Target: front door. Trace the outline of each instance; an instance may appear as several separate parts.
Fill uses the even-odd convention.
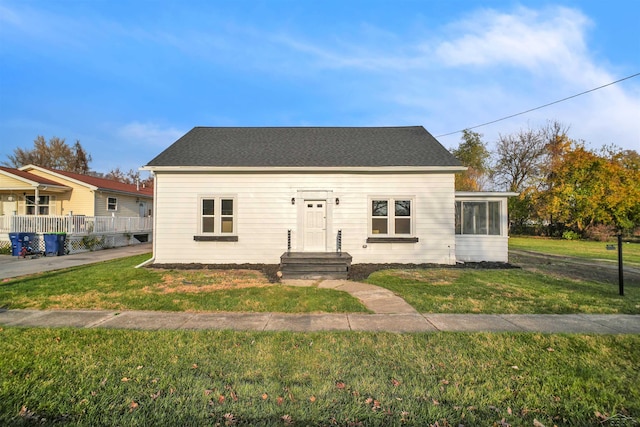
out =
[[[304,205],[304,251],[309,252],[324,252],[326,249],[326,200],[305,200]]]

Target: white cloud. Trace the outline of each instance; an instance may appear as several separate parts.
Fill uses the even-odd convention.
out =
[[[526,68],[532,71],[537,71],[551,64],[560,65],[567,61],[572,62],[581,59],[586,53],[586,46],[584,38],[586,28],[590,25],[589,19],[577,10],[560,7],[554,7],[540,10],[521,8],[512,13],[503,13],[492,10],[481,11],[464,20],[451,25],[450,32],[460,34],[452,40],[441,43],[436,50],[437,57],[447,66],[487,66],[506,65]]]
[[[133,144],[141,144],[154,146],[165,147],[182,136],[186,132],[172,127],[163,127],[154,123],[142,123],[135,121],[121,127],[118,131],[118,135],[125,140],[126,143]]]
[[[421,78],[418,72],[408,76],[390,92],[394,102],[410,112],[409,117],[421,113],[427,122],[423,121],[426,127],[436,133],[445,133],[491,121],[527,110],[607,84],[625,76],[593,56],[587,42],[591,21],[578,10],[557,7],[538,10],[519,8],[510,13],[485,9],[447,27],[451,39],[437,44],[434,51],[442,67]],[[475,130],[485,134],[487,142],[495,141],[499,133],[507,134],[522,128],[542,126],[549,120],[557,120],[571,127],[570,134],[572,138],[584,140],[596,147],[613,143],[627,148],[640,149],[640,89],[635,78],[567,101]],[[444,138],[443,143],[448,146],[456,145],[460,134]],[[441,87],[430,83],[430,76],[443,83]],[[434,44],[427,40],[424,46]]]

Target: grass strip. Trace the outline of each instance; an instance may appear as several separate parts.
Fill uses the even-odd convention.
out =
[[[618,256],[617,250],[608,250],[607,246],[617,246],[617,241],[606,242],[602,242],[578,240],[567,240],[547,238],[529,237],[509,237],[509,248],[523,250],[588,259],[603,259],[617,262]],[[623,243],[623,259],[626,264],[640,266],[640,244],[636,243]]]
[[[619,296],[617,286],[593,281],[580,281],[517,269],[484,270],[460,269],[423,269],[421,270],[385,270],[376,272],[370,275],[366,282],[386,288],[400,296],[420,312],[429,313],[541,314],[602,313],[600,314],[640,314],[640,287],[626,287],[624,297]]]
[[[628,336],[462,333],[409,334],[363,333],[272,333],[216,331],[149,331],[5,328],[0,330],[0,425],[18,425],[67,423],[80,426],[113,425],[373,425],[534,425],[534,419],[544,425],[566,426],[636,425],[640,417],[640,336]]]

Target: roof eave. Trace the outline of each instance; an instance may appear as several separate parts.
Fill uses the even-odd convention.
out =
[[[79,180],[57,173],[51,170],[34,165],[27,165],[18,169],[27,171],[30,169],[35,169],[44,173],[52,175],[60,179],[66,180],[74,183],[88,188],[94,191],[98,190],[99,188],[95,186]]]
[[[102,193],[110,193],[130,196],[144,198],[153,199],[153,195],[150,195],[142,193],[135,192],[131,192],[124,190],[118,190],[106,188],[97,188],[96,192],[97,191],[98,191]]]
[[[224,172],[330,172],[412,172],[416,173],[421,172],[438,172],[453,173],[465,171],[468,167],[460,166],[334,166],[330,167],[312,166],[297,167],[283,166],[176,166],[152,166],[146,165],[139,169],[154,172],[213,172],[217,173]]]
[[[36,188],[52,188],[64,190],[69,190],[70,188],[66,186],[61,185],[57,185],[49,183],[43,183],[32,180],[27,178],[12,174],[11,172],[0,171],[0,174],[16,180],[24,183],[29,186]],[[20,188],[1,188],[4,190],[14,190]],[[34,177],[39,178],[35,174]]]
[[[455,191],[455,198],[480,198],[503,197],[515,197],[521,194],[517,192],[502,192],[480,191],[476,192],[470,191]]]

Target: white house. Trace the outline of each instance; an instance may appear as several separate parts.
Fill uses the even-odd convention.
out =
[[[260,263],[275,264],[282,262],[286,278],[343,268],[331,264],[343,260],[348,270],[349,263],[428,263],[453,264],[457,261],[507,261],[507,219],[506,196],[486,193],[477,196],[463,193],[458,203],[454,190],[454,174],[466,169],[422,126],[408,127],[325,127],[239,128],[195,127],[143,167],[155,175],[153,261],[158,264],[189,263],[220,264]],[[462,209],[460,234],[456,234],[456,205]],[[485,203],[485,211],[471,202]]]

